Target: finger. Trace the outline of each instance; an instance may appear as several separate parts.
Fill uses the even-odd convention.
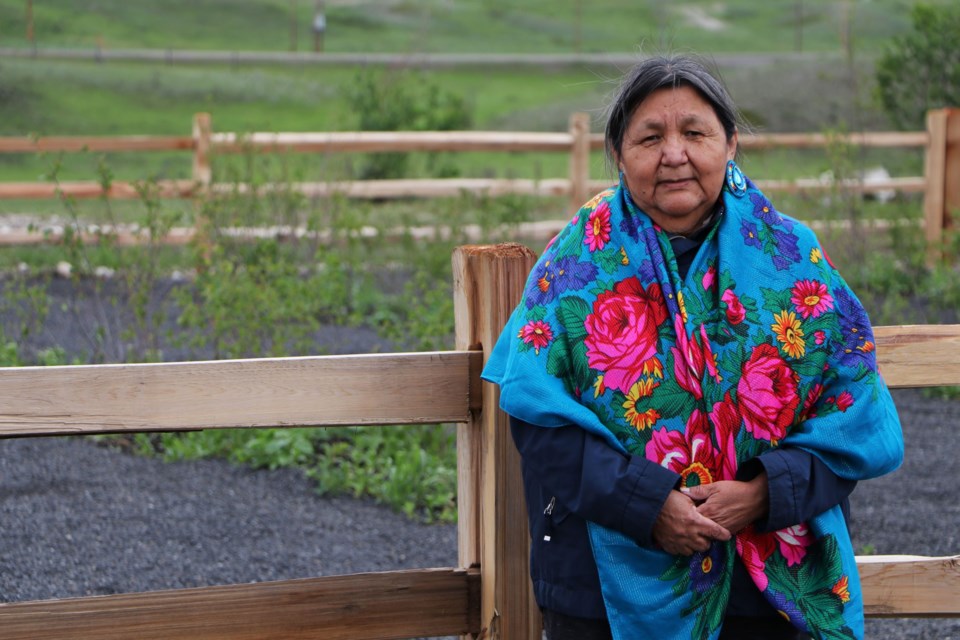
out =
[[[696,502],[699,502],[707,499],[712,493],[712,489],[709,488],[710,485],[699,485],[691,487],[683,487],[679,490],[685,495],[686,495]]]
[[[720,525],[715,523],[714,529],[711,536],[714,540],[723,541],[727,541],[732,537],[732,533],[726,528]]]
[[[703,515],[698,512],[699,517],[701,518],[706,530],[705,534],[714,540],[725,541],[731,538],[731,532],[727,529],[713,520]]]

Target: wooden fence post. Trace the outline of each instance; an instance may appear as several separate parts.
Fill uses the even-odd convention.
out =
[[[954,226],[954,215],[960,215],[960,108],[948,108],[947,115],[945,149],[943,220],[945,229],[951,232],[955,231]]]
[[[193,179],[201,190],[205,190],[210,186],[212,175],[209,156],[212,127],[210,113],[195,113],[193,122],[192,135],[194,143],[194,152],[192,174]]]
[[[924,169],[926,187],[924,195],[924,226],[927,249],[927,261],[931,266],[940,260],[942,253],[944,218],[944,211],[947,111],[942,109],[928,111],[926,118],[926,128],[929,138],[925,154]]]
[[[519,457],[511,438],[508,418],[499,408],[499,389],[484,381],[473,397],[483,396],[481,401],[471,403],[471,422],[459,426],[457,442],[458,464],[458,532],[460,565],[464,567],[479,565],[481,572],[481,636],[485,640],[539,640],[542,625],[529,576],[529,536]],[[457,349],[483,349],[485,363],[503,327],[522,295],[526,277],[536,261],[535,253],[523,245],[512,243],[493,246],[465,246],[455,249],[453,259],[456,341]]]
[[[590,196],[589,190],[590,170],[590,117],[588,113],[577,112],[570,115],[569,130],[572,137],[572,144],[570,162],[570,215],[576,212],[587,200]]]
[[[960,109],[948,109],[930,110],[927,115],[926,126],[929,140],[925,156],[925,174],[926,188],[924,196],[924,223],[928,254],[928,263],[932,264],[942,259],[946,239],[945,231],[952,227],[952,213],[960,210]]]
[[[212,126],[210,113],[195,113],[193,121],[192,134],[194,151],[192,171],[194,204],[194,233],[203,249],[205,257],[211,255],[210,231],[209,226],[204,218],[204,200],[209,191],[212,181],[212,172],[210,162],[210,153]]]

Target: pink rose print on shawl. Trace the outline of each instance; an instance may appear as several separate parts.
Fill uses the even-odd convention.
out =
[[[742,369],[742,375],[737,387],[737,396],[746,429],[756,438],[766,440],[774,443],[783,438],[792,422],[799,403],[798,388],[798,376],[786,363],[780,355],[777,348],[764,342],[756,347]]]
[[[668,318],[660,286],[654,282],[645,290],[637,277],[631,277],[616,284],[613,290],[600,294],[594,302],[592,312],[585,320],[587,356],[589,366],[604,373],[603,382],[606,388],[617,389],[626,394],[634,383],[643,375],[662,376],[662,364],[657,358],[658,327]]]
[[[674,371],[678,384],[697,399],[701,399],[703,395],[701,382],[705,369],[715,380],[719,377],[714,356],[707,337],[705,326],[701,325],[699,341],[696,335],[688,339],[681,319],[677,317],[675,321],[677,332],[677,342],[675,347],[671,347],[671,352],[674,358]]]
[[[587,221],[584,243],[588,246],[590,252],[602,250],[610,240],[611,225],[610,220],[610,211],[608,203],[604,199],[590,214]]]
[[[726,305],[725,311],[728,322],[733,325],[740,324],[744,320],[746,313],[745,309],[737,296],[731,289],[727,289],[723,294],[721,299]]]
[[[788,566],[792,566],[800,563],[806,554],[808,548],[814,541],[814,537],[809,531],[806,524],[802,523],[774,533],[781,553],[787,561]]]
[[[766,590],[768,583],[768,579],[764,572],[766,560],[772,555],[776,548],[774,537],[769,534],[758,534],[754,529],[753,525],[750,525],[736,534],[736,547],[745,567],[760,591]]]
[[[688,421],[685,432],[662,429],[653,432],[651,440],[646,445],[645,454],[647,458],[676,473],[681,476],[681,486],[694,486],[711,483],[723,479],[725,463],[721,451],[716,450],[711,438],[711,427],[706,415],[698,409],[694,409]]]

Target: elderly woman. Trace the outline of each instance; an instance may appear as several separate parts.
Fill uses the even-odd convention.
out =
[[[861,638],[864,608],[844,510],[855,482],[889,472],[901,464],[903,447],[899,421],[887,388],[878,373],[871,328],[865,312],[810,230],[779,212],[737,167],[737,111],[724,87],[694,58],[670,57],[644,60],[626,77],[610,111],[606,128],[607,148],[620,173],[619,185],[592,198],[547,248],[530,275],[523,298],[492,353],[483,377],[501,386],[501,407],[511,416],[513,437],[521,454],[532,541],[530,572],[550,640],[605,638]]]

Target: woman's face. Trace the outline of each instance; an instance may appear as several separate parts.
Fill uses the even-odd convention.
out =
[[[726,162],[734,158],[737,144],[737,134],[727,141],[723,127],[711,105],[691,86],[662,88],[650,94],[635,110],[627,124],[618,161],[630,193],[635,203],[667,232],[682,233],[693,231],[718,200],[725,177]]]

